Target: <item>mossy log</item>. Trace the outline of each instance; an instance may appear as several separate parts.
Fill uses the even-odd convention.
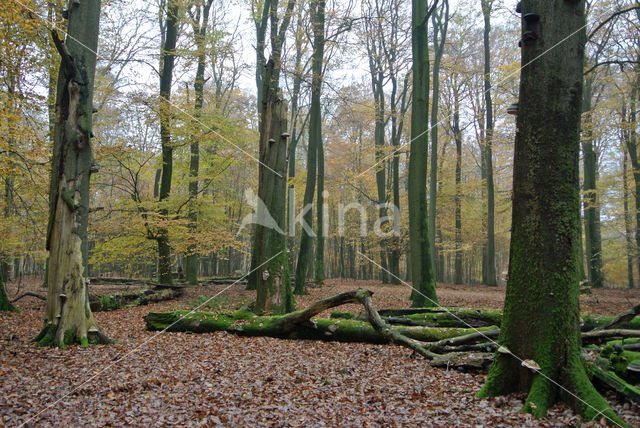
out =
[[[626,350],[618,344],[614,345],[609,344],[602,349],[600,353],[601,358],[597,360],[599,366],[604,369],[613,371],[617,375],[627,381],[633,382],[635,383],[640,382],[640,352],[637,352]]]
[[[408,326],[392,328],[381,318],[373,306],[371,299],[371,292],[359,289],[351,292],[344,293],[316,302],[306,309],[285,315],[267,316],[258,316],[246,311],[240,311],[230,314],[220,314],[199,312],[177,311],[162,313],[150,313],[144,317],[149,330],[185,331],[197,333],[220,331],[226,331],[245,336],[266,336],[293,339],[307,339],[352,342],[362,342],[380,344],[395,342],[408,347],[428,358],[433,358],[434,354],[425,347],[423,343],[436,342],[445,339],[467,335],[479,331],[495,331],[495,327],[484,327],[479,329]],[[347,303],[361,303],[371,315],[368,322],[358,320],[311,318],[327,309]]]
[[[90,307],[92,311],[110,311],[130,307],[147,305],[153,303],[175,299],[181,296],[184,290],[180,289],[153,289],[146,288],[135,291],[107,294],[98,294],[90,293],[89,297]]]
[[[640,318],[637,317],[633,318],[623,318],[621,315],[617,316],[601,316],[581,315],[581,331],[584,332],[591,331],[597,329],[601,330],[604,329],[611,329],[613,326],[619,329],[636,330],[640,330]]]
[[[620,395],[629,400],[640,403],[640,389],[628,382],[625,378],[626,372],[620,373],[620,368],[627,370],[625,366],[620,364],[620,359],[616,354],[612,354],[607,358],[600,357],[592,358],[587,358],[585,362],[589,376],[595,379],[601,386],[615,390]],[[612,350],[607,346],[600,355],[605,355]]]
[[[436,308],[428,309],[420,308],[418,313],[411,309],[407,310],[385,310],[385,312],[392,315],[380,315],[388,324],[410,326],[437,327],[455,327],[468,328],[473,327],[500,326],[502,318],[502,311],[496,310],[469,309],[453,308]],[[331,318],[344,319],[351,319],[366,320],[368,317],[366,311],[362,311],[358,316],[350,312],[340,312],[336,311],[331,314]],[[403,312],[408,312],[401,316]]]

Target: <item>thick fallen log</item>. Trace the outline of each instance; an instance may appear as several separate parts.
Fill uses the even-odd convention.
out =
[[[405,315],[390,315],[386,316],[381,314],[382,319],[389,324],[411,326],[438,327],[455,327],[468,328],[473,327],[500,326],[502,319],[502,311],[496,310],[467,309],[457,308],[439,308],[427,311],[423,309],[416,313],[409,313]],[[331,318],[367,320],[367,313],[364,311],[357,316],[350,312],[335,312],[331,314]],[[386,310],[387,313],[401,312],[403,310]]]
[[[601,341],[614,339],[619,338],[640,338],[640,330],[616,329],[611,330],[594,330],[586,332],[581,333],[582,339],[583,344],[589,343],[593,343]]]
[[[200,281],[200,285],[216,285],[241,284],[246,284],[247,280],[243,277],[221,277],[215,278],[204,279]]]
[[[89,277],[90,284],[141,284],[145,282],[145,279],[137,278],[115,277]]]
[[[108,311],[137,306],[147,305],[153,303],[175,299],[182,295],[183,290],[179,289],[150,289],[147,288],[134,291],[108,294],[100,294],[90,293],[89,296],[90,307],[92,311]]]
[[[640,330],[640,318],[638,317],[626,319],[622,319],[622,316],[601,316],[581,315],[581,331],[584,332],[591,331],[597,329],[611,329],[611,327],[607,327],[607,325],[612,325],[619,329],[636,330]]]
[[[252,336],[268,336],[282,338],[374,343],[379,344],[388,343],[393,341],[408,347],[424,356],[433,357],[427,349],[417,349],[417,347],[424,348],[419,342],[435,342],[445,339],[474,333],[477,329],[408,326],[392,328],[376,313],[371,300],[371,292],[360,289],[344,293],[316,302],[306,309],[282,316],[258,316],[246,311],[238,311],[232,314],[192,313],[185,311],[178,311],[162,313],[150,313],[144,317],[148,330],[187,331],[197,333],[220,331],[228,331],[239,335]],[[347,303],[361,303],[371,315],[369,322],[343,319],[310,319],[325,310]],[[478,330],[491,331],[496,327],[486,327]]]

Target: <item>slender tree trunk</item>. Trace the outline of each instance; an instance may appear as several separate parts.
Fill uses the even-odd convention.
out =
[[[317,233],[315,257],[314,270],[314,280],[316,284],[324,284],[324,251],[327,221],[325,217],[325,203],[324,180],[325,176],[324,165],[324,157],[323,142],[321,138],[318,142],[317,189],[317,203],[316,207],[317,213]]]
[[[491,28],[490,17],[493,0],[481,0],[484,23],[483,41],[484,47],[484,91],[486,115],[485,128],[484,155],[486,179],[487,209],[487,233],[486,262],[484,263],[485,273],[482,274],[486,285],[494,286],[497,285],[496,279],[495,252],[495,211],[492,149],[493,137],[493,109],[491,91],[491,83],[490,74],[491,70],[490,47],[490,34]]]
[[[426,178],[428,150],[428,127],[429,85],[428,21],[430,12],[426,0],[412,0],[412,22],[413,90],[411,116],[411,137],[409,167],[408,188],[410,247],[413,289],[411,298],[413,307],[425,307],[437,305],[437,300],[431,255],[430,250],[427,217]]]
[[[316,132],[318,138],[317,145],[317,204],[316,208],[317,212],[317,234],[314,269],[314,279],[316,284],[324,284],[324,255],[325,237],[327,233],[327,226],[325,217],[325,205],[324,200],[325,196],[324,187],[325,174],[324,155],[324,146],[322,138],[322,116],[316,124],[320,126],[320,130]],[[312,12],[314,37],[313,50],[318,62],[324,65],[325,33],[325,10],[326,4],[325,0],[317,0],[311,4]],[[320,67],[319,85],[321,90],[323,77],[323,71]],[[320,108],[320,115],[323,113]]]
[[[453,131],[456,147],[455,187],[455,250],[454,273],[454,284],[463,284],[463,274],[462,231],[461,211],[462,199],[461,179],[462,157],[462,133],[460,127],[459,96],[457,88],[454,88],[454,102],[453,125]]]
[[[497,353],[489,374],[479,396],[496,396],[518,391],[529,391],[523,410],[542,418],[558,398],[564,399],[587,420],[605,417],[617,424],[621,422],[591,384],[580,356],[582,350],[579,327],[579,271],[578,267],[580,206],[579,183],[579,150],[585,35],[585,2],[530,0],[522,3],[522,14],[536,13],[541,19],[523,19],[523,31],[533,31],[538,39],[527,38],[522,44],[522,67],[515,143],[512,226],[508,285],[500,337],[503,352]]]
[[[52,34],[57,48],[62,58],[57,86],[56,103],[56,117],[50,189],[50,208],[47,241],[47,248],[50,252],[47,304],[44,326],[41,332],[34,340],[43,345],[64,346],[73,343],[80,343],[86,346],[90,342],[106,343],[110,341],[99,329],[90,310],[86,280],[87,250],[87,233],[89,201],[89,183],[93,158],[91,145],[93,102],[93,93],[100,10],[100,0],[89,0],[70,4],[67,42],[60,41],[55,30]]]
[[[197,69],[194,84],[195,99],[194,116],[197,120],[201,115],[203,104],[204,78],[206,54],[205,48],[209,17],[210,10],[213,0],[208,0],[202,11],[202,23],[194,28],[197,52]],[[190,231],[193,237],[197,232],[198,211],[197,204],[198,190],[199,160],[199,141],[196,130],[194,128],[190,148],[190,164],[189,175],[190,179],[188,188],[190,201],[188,214]],[[198,284],[198,275],[200,256],[196,245],[193,244],[188,247],[186,258],[186,279],[189,284],[194,285]],[[199,128],[199,124],[196,122],[193,127]]]
[[[160,217],[166,219],[168,215],[168,209],[162,205],[169,199],[171,188],[173,164],[173,148],[171,140],[171,110],[170,101],[177,35],[179,5],[177,0],[167,0],[164,43],[162,51],[162,67],[160,75],[160,135],[162,150],[162,170],[159,194],[160,207],[159,212]],[[158,248],[158,279],[160,283],[172,284],[171,263],[171,248],[169,242],[169,231],[165,225],[157,228],[156,237]]]
[[[585,234],[585,245],[587,265],[587,278],[592,287],[598,288],[603,286],[602,263],[602,251],[598,200],[596,187],[597,167],[597,155],[593,146],[592,111],[592,78],[586,77],[584,85],[584,91],[582,108],[584,119],[582,145],[584,166],[583,171],[584,176],[583,191]]]
[[[634,248],[634,245],[632,237],[632,222],[629,207],[629,177],[626,151],[623,154],[623,204],[625,228],[625,231],[627,254],[628,287],[632,289],[635,288],[634,281],[633,266],[634,256],[636,252]]]
[[[441,267],[437,262],[439,259],[439,250],[436,244],[438,237],[436,224],[437,214],[438,172],[438,139],[439,83],[439,77],[441,61],[444,52],[449,16],[449,7],[448,0],[444,0],[443,5],[440,11],[432,16],[433,24],[433,42],[435,51],[435,55],[433,67],[432,87],[431,128],[431,148],[429,188],[429,211],[428,209],[431,253],[435,270],[436,279],[442,278]]]
[[[309,140],[307,158],[307,178],[303,203],[303,223],[300,247],[297,261],[294,294],[306,294],[306,276],[312,260],[312,241],[315,234],[311,231],[306,230],[305,226],[311,227],[313,215],[312,207],[316,185],[319,148],[322,143],[322,121],[320,100],[322,85],[324,49],[324,20],[325,0],[314,0],[310,4],[314,37],[312,63],[311,105],[310,109]]]
[[[637,133],[635,132],[636,120],[636,98],[639,92],[637,85],[632,91],[630,99],[630,104],[627,125],[629,130],[625,136],[626,144],[632,169],[632,176],[633,176],[635,192],[634,191],[636,229],[635,230],[636,252],[640,249],[640,163],[638,158],[637,145]],[[638,270],[640,273],[640,257],[636,257],[636,261],[638,265]],[[640,71],[637,78],[638,85],[640,85]]]
[[[288,240],[288,245],[290,266],[295,266],[295,240],[296,226],[293,220],[295,216],[295,187],[294,180],[296,172],[296,149],[302,133],[298,134],[297,128],[298,106],[303,74],[302,66],[303,44],[302,38],[304,34],[303,29],[302,14],[298,15],[297,28],[295,35],[295,61],[293,81],[293,90],[291,96],[291,100],[290,123],[291,133],[288,156],[288,174],[289,178],[287,211],[288,231],[289,235]]]

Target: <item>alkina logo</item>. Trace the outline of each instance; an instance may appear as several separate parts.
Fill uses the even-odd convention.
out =
[[[246,202],[253,210],[253,214],[248,214],[243,217],[241,224],[236,236],[240,235],[244,228],[249,225],[254,224],[275,230],[280,234],[284,234],[273,217],[270,214],[264,202],[250,189],[245,189],[244,196]]]
[[[378,213],[385,209],[387,215],[378,216],[373,225],[373,231],[376,236],[383,238],[394,236],[400,236],[400,221],[399,210],[395,205],[388,203],[369,204],[365,205],[357,202],[353,202],[346,205],[339,203],[337,213],[338,236],[345,236],[345,221],[346,213],[350,210],[356,210],[359,215],[359,235],[364,238],[368,233],[368,219],[367,206],[374,206]],[[269,211],[265,203],[257,196],[251,188],[244,190],[244,199],[253,212],[243,217],[236,236],[240,235],[246,227],[255,224],[274,230],[281,234],[287,234],[280,227]],[[316,237],[314,230],[304,219],[305,214],[312,210],[314,205],[310,204],[305,205],[299,213],[295,215],[295,191],[290,188],[288,198],[288,236],[295,236],[297,223],[301,226],[309,236]],[[324,191],[322,196],[324,201],[322,206],[323,214],[323,237],[329,236],[329,208],[326,202],[330,192]]]

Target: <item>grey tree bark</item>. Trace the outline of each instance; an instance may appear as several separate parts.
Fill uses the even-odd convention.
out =
[[[100,11],[100,0],[88,0],[83,2],[72,2],[68,14],[67,41],[60,40],[56,31],[52,31],[53,40],[61,56],[61,63],[57,85],[55,110],[56,116],[50,187],[50,207],[47,234],[47,245],[50,255],[46,314],[43,329],[35,339],[39,344],[63,347],[72,343],[80,343],[86,347],[89,342],[110,343],[109,339],[99,328],[90,309],[86,282],[87,232],[89,205],[89,187],[93,157],[91,144],[92,132],[93,94]]]

